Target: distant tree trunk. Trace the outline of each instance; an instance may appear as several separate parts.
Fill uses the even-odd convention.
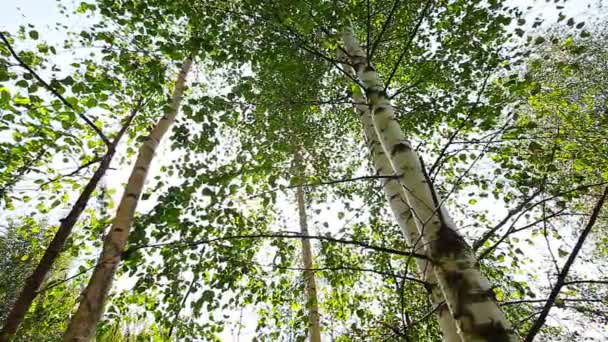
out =
[[[501,309],[494,300],[490,283],[480,271],[477,261],[471,249],[466,242],[457,232],[454,224],[444,208],[427,176],[419,158],[404,134],[395,118],[394,110],[378,74],[370,64],[351,28],[347,29],[343,35],[346,52],[359,80],[363,85],[372,117],[375,130],[395,174],[399,176],[399,182],[405,190],[407,201],[421,236],[421,242],[429,248],[429,255],[433,259],[432,270],[452,316],[456,323],[461,340],[465,342],[476,341],[516,341],[517,337]]]
[[[170,338],[172,337],[175,327],[179,321],[179,318],[181,311],[185,306],[187,300],[189,296],[194,288],[194,286],[198,280],[196,276],[194,276],[189,285],[188,288],[181,301],[180,306],[176,309],[174,317],[172,322],[170,322],[170,327],[167,334],[168,339],[172,339]]]
[[[191,68],[195,51],[185,59],[177,78],[174,88],[170,109],[156,124],[139,150],[138,155],[119,205],[111,228],[104,240],[104,246],[88,285],[82,295],[82,299],[77,311],[71,320],[64,336],[64,341],[90,341],[95,332],[97,324],[102,315],[105,302],[112,284],[115,273],[127,242],[133,218],[146,178],[156,150],[163,137],[168,131],[174,122],[179,111],[187,76]]]
[[[35,269],[32,273],[26,280],[23,288],[19,296],[13,306],[0,333],[0,342],[10,341],[16,333],[38,292],[39,288],[45,280],[59,255],[65,246],[66,242],[79,218],[86,207],[91,196],[101,179],[106,173],[115,154],[117,145],[130,125],[134,117],[141,107],[142,101],[141,99],[136,106],[132,109],[131,113],[112,142],[108,147],[108,150],[101,160],[99,166],[91,178],[82,191],[66,217],[60,220],[60,226]]]
[[[314,271],[313,270],[313,260],[310,239],[302,239],[303,272],[304,276],[306,291],[307,307],[309,315],[309,342],[321,342],[320,323],[320,317],[319,313],[317,289]],[[305,195],[301,185],[296,188],[296,197],[298,208],[299,221],[301,234],[307,236],[309,235],[306,211]],[[302,168],[301,157],[299,154],[295,156],[296,162],[296,166],[300,174]]]

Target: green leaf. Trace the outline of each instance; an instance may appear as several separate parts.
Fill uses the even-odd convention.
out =
[[[545,42],[546,41],[544,37],[540,36],[539,36],[535,38],[534,43],[535,45],[539,45]]]
[[[26,97],[19,97],[19,96],[14,98],[14,103],[18,105],[27,105],[31,103],[30,99]]]

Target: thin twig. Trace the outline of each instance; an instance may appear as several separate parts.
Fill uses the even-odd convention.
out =
[[[434,0],[428,0],[425,5],[415,26],[402,52],[398,58],[389,77],[387,79],[384,90],[385,94],[390,85],[391,81],[395,74],[403,58],[410,48],[411,45],[420,28],[423,21],[426,16],[429,9],[433,1]]]
[[[320,267],[312,268],[290,267],[285,267],[275,266],[279,269],[284,269],[302,271],[313,271],[317,272],[322,271],[337,271],[342,270],[373,273],[386,276],[393,277],[397,278],[418,283],[426,287],[431,286],[431,284],[423,280],[417,278],[406,276],[401,275],[389,272],[386,272],[373,269],[365,268],[350,267],[346,266],[334,267]]]
[[[524,340],[524,342],[532,342],[544,324],[550,310],[553,306],[564,284],[572,265],[576,259],[581,249],[593,227],[608,195],[608,187],[605,187],[603,194],[595,205],[591,216],[586,226],[578,239],[558,277],[557,281],[550,294],[546,302],[540,315],[528,332],[528,334]]]
[[[386,31],[389,25],[392,20],[395,11],[400,2],[400,0],[395,0],[390,10],[389,14],[383,24],[380,32],[376,38],[370,50],[369,51],[367,58],[370,63],[371,63],[374,54],[382,37]],[[368,35],[369,33],[369,27],[368,29]],[[368,40],[369,42],[369,37]]]
[[[311,235],[306,235],[290,233],[289,234],[283,233],[265,233],[267,234],[259,233],[261,234],[239,235],[233,235],[206,239],[189,242],[177,241],[155,244],[134,246],[129,248],[124,252],[125,256],[123,258],[140,249],[149,248],[156,248],[168,246],[177,247],[181,246],[188,247],[219,242],[232,240],[249,239],[275,238],[298,239],[313,239],[338,243],[358,246],[367,249],[393,254],[405,256],[410,256],[426,260],[432,261],[431,258],[423,254],[394,249],[387,247],[371,245],[365,242],[338,238],[329,236]]]
[[[75,170],[67,174],[65,174],[58,176],[43,183],[38,187],[41,188],[49,184],[57,181],[64,178],[73,176],[77,174],[84,169],[85,169],[94,164],[101,162],[103,159],[103,157],[96,157],[90,161],[81,165]]]
[[[287,189],[292,189],[300,187],[315,187],[320,186],[333,185],[342,183],[359,181],[364,180],[390,179],[396,179],[400,176],[396,175],[385,176],[377,175],[372,176],[362,176],[353,178],[333,180],[329,181],[313,183],[305,183],[294,185],[288,186],[278,187],[258,193],[247,198],[248,199],[252,199],[261,196],[265,194]]]

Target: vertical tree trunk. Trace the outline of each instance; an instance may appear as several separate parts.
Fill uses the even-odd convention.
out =
[[[313,260],[310,241],[309,239],[302,239],[303,272],[306,290],[307,306],[309,314],[309,342],[321,342],[320,325],[320,317],[319,313],[317,289],[315,277],[313,269]],[[307,236],[309,235],[306,213],[305,195],[301,185],[296,188],[296,197],[298,208],[299,221],[301,234]],[[299,153],[295,158],[298,171],[302,168]]]
[[[421,240],[419,231],[413,218],[412,211],[408,204],[404,190],[397,179],[388,179],[383,182],[383,187],[385,195],[395,218],[399,226],[407,238],[410,245],[414,248],[416,252],[421,252],[428,254]],[[437,309],[437,315],[439,324],[446,342],[453,342],[460,341],[453,318],[447,309],[444,296],[437,286],[437,283],[434,272],[431,272],[432,267],[427,261],[416,258],[419,273],[423,279],[433,285],[428,290],[433,304]],[[383,150],[374,128],[372,118],[368,110],[366,110],[361,117],[364,128],[364,132],[367,139],[374,166],[378,175],[386,176],[394,175],[391,165]]]
[[[32,303],[38,294],[38,290],[48,275],[51,269],[63,248],[73,229],[80,216],[86,207],[89,200],[97,185],[108,169],[115,153],[118,144],[130,125],[134,117],[140,108],[142,103],[141,99],[136,106],[132,109],[131,113],[112,142],[108,147],[108,150],[101,160],[99,166],[91,178],[82,191],[66,217],[60,220],[60,226],[35,269],[32,273],[26,280],[23,288],[19,296],[13,305],[0,334],[0,342],[10,341],[14,336],[19,326],[22,322]]]
[[[501,309],[494,300],[490,283],[480,272],[477,261],[470,247],[457,232],[454,224],[439,200],[422,166],[418,156],[405,136],[394,116],[394,110],[379,76],[369,63],[352,30],[348,28],[343,36],[346,52],[359,80],[364,87],[374,126],[386,155],[395,174],[399,175],[399,183],[405,190],[408,203],[419,231],[433,261],[432,270],[452,316],[456,323],[461,341],[516,341],[517,337]]]
[[[413,219],[412,211],[407,202],[405,191],[397,179],[386,178],[383,182],[383,191],[397,223],[411,246],[415,248],[416,252],[428,253],[423,246],[417,226]],[[360,92],[355,92],[352,96],[362,125],[365,138],[376,174],[382,176],[390,176],[394,174],[391,164],[385,154],[374,127],[369,108]],[[424,280],[432,285],[428,290],[433,306],[437,308],[437,319],[445,342],[456,342],[460,340],[454,321],[447,308],[443,295],[437,286],[434,272],[430,272],[431,268],[427,261],[417,258],[416,260],[419,273]]]
[[[94,335],[97,323],[102,315],[105,302],[112,284],[113,278],[127,242],[133,218],[148,172],[156,150],[163,137],[174,122],[178,113],[181,102],[187,76],[190,70],[195,52],[194,50],[191,55],[185,59],[177,78],[174,88],[170,109],[156,124],[139,150],[138,155],[117,210],[112,226],[104,241],[103,249],[97,263],[96,267],[86,288],[82,295],[82,299],[77,311],[71,320],[64,336],[64,341],[90,341]]]

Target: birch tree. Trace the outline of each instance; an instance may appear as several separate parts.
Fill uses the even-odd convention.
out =
[[[53,107],[59,110],[66,108],[69,112],[61,112],[62,121],[61,126],[66,132],[56,131],[58,135],[67,134],[72,138],[72,142],[81,148],[85,156],[80,158],[83,164],[71,173],[55,175],[51,172],[39,172],[49,179],[39,178],[34,180],[34,184],[39,184],[41,190],[51,188],[58,192],[62,187],[60,181],[75,176],[92,166],[100,164],[75,200],[66,216],[62,219],[53,239],[49,241],[49,245],[25,283],[23,289],[11,308],[4,324],[0,339],[9,340],[15,334],[48,274],[52,268],[60,253],[64,250],[74,228],[85,210],[99,183],[108,170],[115,154],[120,147],[121,140],[129,129],[136,116],[142,108],[144,101],[140,94],[136,103],[112,106],[115,111],[129,110],[126,116],[123,116],[118,131],[111,134],[105,133],[97,126],[102,123],[97,119],[94,124],[83,109],[100,106],[106,109],[112,108],[109,103],[118,99],[125,101],[137,91],[137,72],[130,65],[123,63],[106,51],[98,60],[93,58],[82,61],[86,71],[86,76],[81,75],[79,69],[61,81],[54,79],[47,81],[27,62],[33,58],[26,52],[19,53],[6,35],[1,34],[4,49],[12,59],[16,61],[15,65],[27,72],[22,83],[27,83],[26,79],[32,79],[32,84],[28,90],[31,97],[39,98],[34,94],[43,90],[50,94]],[[85,148],[80,139],[91,138],[90,134],[84,135],[67,133],[73,123],[78,129],[79,125],[73,121],[77,119],[94,131],[101,141],[89,140]],[[153,75],[154,61],[144,58],[139,60],[142,69],[146,69],[149,75]],[[39,47],[40,53],[57,53],[54,48],[42,43]],[[53,115],[45,110],[43,116],[32,116],[49,124]],[[11,189],[10,183],[18,185],[19,179],[14,179],[5,185],[5,190]],[[84,44],[90,45],[100,40],[96,37],[87,36],[90,40]],[[120,115],[110,115],[106,122],[110,127],[113,119]],[[64,95],[66,88],[80,98]],[[104,94],[108,90],[116,92],[111,96]],[[43,155],[51,151],[42,148]],[[22,176],[31,171],[23,169]],[[122,82],[126,82],[124,86],[117,86]],[[74,43],[66,40],[66,45]],[[82,82],[84,78],[88,80],[86,84]],[[101,57],[106,62],[100,63]]]
[[[193,37],[193,42],[187,57],[182,64],[175,82],[173,93],[168,111],[158,122],[151,131],[147,139],[141,146],[131,174],[127,183],[115,217],[109,232],[105,237],[104,246],[97,265],[85,290],[79,308],[70,323],[64,337],[65,341],[78,341],[90,339],[94,334],[97,323],[100,319],[113,278],[127,242],[129,232],[138,202],[142,193],[147,174],[158,146],[174,122],[179,111],[186,84],[186,78],[192,66],[193,61],[198,51],[197,37]]]
[[[152,153],[144,146],[132,175],[138,182],[128,184],[114,222],[95,270],[80,265],[74,283],[91,270],[94,278],[65,338],[91,339],[97,326],[97,339],[162,338],[188,341],[225,339],[296,340],[323,338],[339,341],[440,341],[515,340],[517,334],[529,338],[590,338],[593,329],[569,333],[545,317],[570,314],[596,328],[602,321],[602,277],[585,279],[582,263],[596,232],[602,230],[601,175],[592,165],[602,163],[575,141],[591,136],[576,135],[573,127],[553,138],[549,129],[540,129],[537,114],[559,107],[560,125],[575,126],[572,114],[584,107],[562,87],[561,76],[550,76],[526,58],[544,43],[569,48],[541,33],[543,19],[524,16],[524,7],[504,8],[502,1],[361,1],[336,3],[323,1],[168,1],[128,2],[101,0],[79,5],[80,12],[104,19],[79,35],[86,41],[99,40],[108,54],[130,65],[144,55],[157,62],[150,88],[157,93],[168,93],[164,67],[181,64],[191,46],[183,38],[198,34],[204,82],[192,82],[170,138],[169,156],[154,159],[161,171],[142,189]],[[48,155],[34,163],[39,146],[14,161],[0,154],[10,165],[0,182],[6,185],[6,202],[20,203],[18,188],[12,182],[35,173]],[[175,114],[178,107],[154,95],[141,120],[135,120],[130,138],[135,139],[162,107]],[[68,254],[76,248],[95,250],[94,236],[105,228],[105,218],[84,233],[74,234]],[[591,26],[566,17],[567,8],[557,8],[560,22],[582,37]],[[81,126],[77,135],[94,140],[100,152],[104,144],[91,127]],[[25,106],[21,95],[0,98],[0,108]],[[553,167],[577,166],[562,183]],[[308,229],[304,233],[289,204],[298,206]],[[81,221],[82,226],[99,220],[90,208]],[[151,211],[135,214],[138,201],[147,201]],[[302,154],[302,173],[293,170],[295,154]],[[0,69],[0,77],[16,80],[9,67]],[[592,89],[583,96],[585,105],[599,93]],[[113,279],[120,278],[120,290],[110,294]],[[570,77],[572,90],[585,83]],[[311,302],[313,279],[318,299]],[[322,335],[313,330],[319,317]],[[94,210],[107,211],[102,200]],[[12,95],[15,87],[10,80],[7,87]],[[537,92],[545,87],[560,91]],[[136,154],[128,146],[126,156]]]

